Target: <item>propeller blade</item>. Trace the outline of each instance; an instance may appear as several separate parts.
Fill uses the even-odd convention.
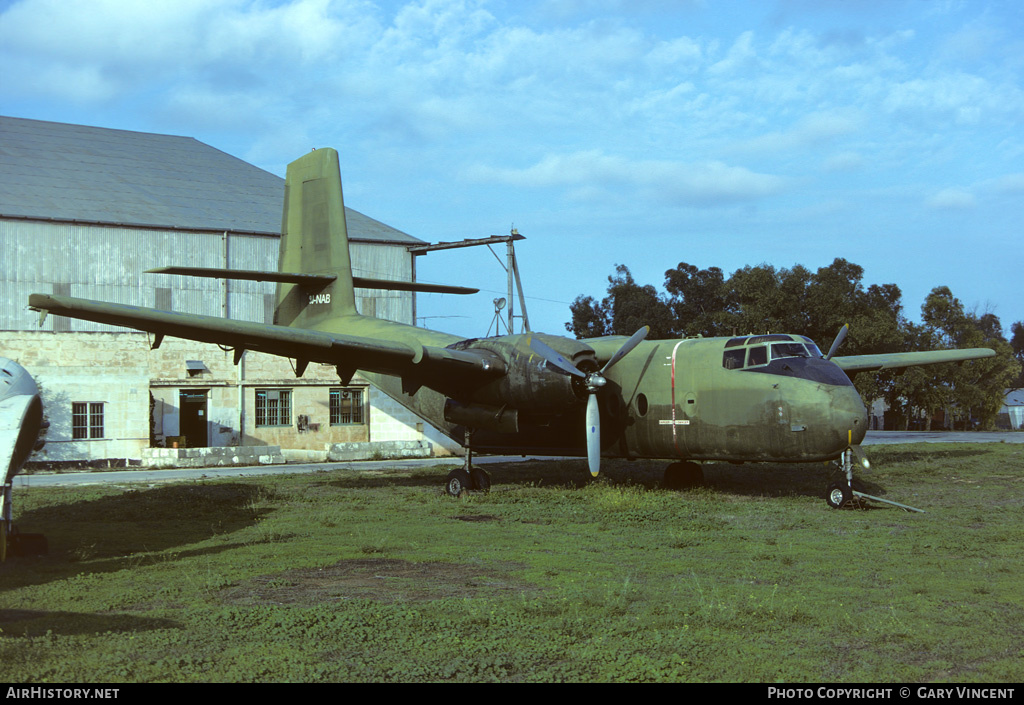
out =
[[[844,324],[842,328],[839,331],[827,354],[824,358],[826,360],[830,360],[838,349],[846,337],[849,329],[849,324]]]
[[[633,334],[626,342],[609,360],[601,370],[602,375],[609,369],[637,346],[641,342],[645,339],[650,330],[649,326],[644,326]]]
[[[587,376],[582,372],[562,355],[538,339],[531,336],[529,346],[532,350],[554,366],[570,374],[580,377]]]
[[[598,402],[596,394],[591,393],[588,397],[586,413],[587,439],[587,452],[589,469],[592,476],[597,478],[600,468],[600,415]]]

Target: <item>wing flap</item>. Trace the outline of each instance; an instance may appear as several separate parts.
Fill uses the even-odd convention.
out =
[[[969,349],[925,351],[836,357],[831,358],[838,366],[846,372],[874,371],[953,362],[962,362],[968,360],[990,358],[995,356],[995,351],[987,348],[973,348]]]

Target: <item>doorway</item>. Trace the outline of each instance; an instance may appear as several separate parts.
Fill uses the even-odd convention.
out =
[[[209,390],[193,390],[179,390],[179,401],[180,434],[185,437],[186,447],[206,447],[208,443],[207,395]]]

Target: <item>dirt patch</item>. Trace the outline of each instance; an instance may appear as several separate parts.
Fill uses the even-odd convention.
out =
[[[308,605],[357,599],[365,599],[387,602],[436,600],[453,597],[471,597],[484,594],[532,592],[536,587],[512,578],[499,570],[466,565],[435,562],[418,563],[395,559],[380,558],[346,560],[327,567],[300,569],[257,577],[223,590],[221,599],[230,604],[283,604]]]
[[[458,516],[455,516],[454,519],[467,522],[481,522],[500,521],[499,517],[492,515],[462,515]]]

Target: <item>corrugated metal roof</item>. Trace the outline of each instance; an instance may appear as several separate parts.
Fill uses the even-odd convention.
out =
[[[1024,406],[1024,390],[1020,389],[1015,390],[1007,390],[1006,396],[1004,402],[1005,406]]]
[[[0,116],[0,217],[17,217],[157,227],[280,234],[284,179],[192,138],[67,124]],[[419,245],[422,241],[346,207],[350,239]]]

